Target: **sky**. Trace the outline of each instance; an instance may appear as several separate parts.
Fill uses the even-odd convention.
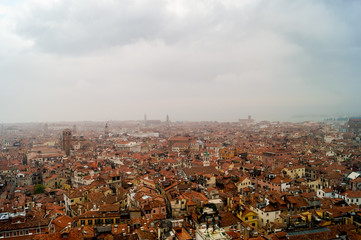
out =
[[[236,121],[249,115],[258,120],[297,121],[321,119],[335,115],[361,115],[361,1],[265,0],[70,0],[0,0],[0,122],[28,122],[141,120],[146,113],[148,118],[165,120],[167,113],[172,121],[188,120],[193,121]]]

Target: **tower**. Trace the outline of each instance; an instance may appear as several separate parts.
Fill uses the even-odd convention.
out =
[[[23,165],[27,165],[28,164],[28,160],[26,151],[24,151],[23,156]]]
[[[147,126],[147,116],[148,115],[144,114],[144,126]]]
[[[168,127],[170,124],[170,119],[168,114],[166,117],[166,123]]]
[[[169,138],[171,136],[170,131],[170,119],[168,113],[166,116],[166,131]]]
[[[77,136],[77,126],[74,124],[73,126],[72,133]]]
[[[62,140],[62,145],[63,149],[68,157],[70,154],[72,139],[72,131],[69,129],[65,129],[64,131],[63,129]]]
[[[105,132],[104,130],[105,137],[108,137],[109,135],[109,130],[108,121],[105,126]]]
[[[203,165],[204,167],[209,166],[210,166],[209,155],[208,151],[206,151],[203,155]]]

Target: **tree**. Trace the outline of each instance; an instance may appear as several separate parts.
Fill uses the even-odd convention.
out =
[[[237,183],[239,181],[239,177],[237,176],[231,176],[231,180],[235,183]]]
[[[45,189],[45,186],[41,184],[37,184],[35,187],[34,193],[36,194],[40,194],[44,193]]]

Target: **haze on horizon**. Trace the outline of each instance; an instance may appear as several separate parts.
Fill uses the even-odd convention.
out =
[[[246,118],[249,114],[257,120],[268,120],[291,121],[320,119],[334,115],[360,115],[361,89],[361,33],[359,25],[361,21],[361,1],[318,1],[216,0],[208,1],[154,0],[150,1],[130,0],[117,1],[73,0],[0,0],[0,122],[45,122],[94,120],[94,121],[142,119],[145,112],[149,119],[164,119],[167,113],[173,121],[182,120],[236,121],[240,118]]]

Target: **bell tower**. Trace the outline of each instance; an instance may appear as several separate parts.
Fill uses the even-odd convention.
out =
[[[209,166],[210,166],[210,161],[209,157],[210,159],[209,154],[207,150],[203,155],[203,165],[204,167]]]
[[[108,121],[105,126],[104,135],[105,133],[105,138],[109,137],[109,128]]]
[[[62,140],[62,148],[65,152],[68,157],[70,154],[72,139],[72,131],[69,129],[65,129],[64,131],[63,129]]]
[[[145,113],[144,116],[144,126],[147,127],[148,125],[147,119],[147,115]]]

